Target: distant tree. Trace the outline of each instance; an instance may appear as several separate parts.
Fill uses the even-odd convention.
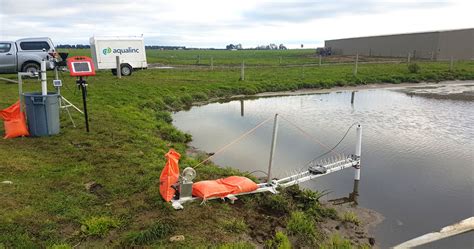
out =
[[[226,46],[226,48],[227,50],[236,49],[236,46],[234,44],[230,44]]]
[[[301,48],[305,47],[303,46],[305,45],[301,44]]]
[[[285,50],[288,48],[282,44],[280,44],[279,47],[280,50]]]

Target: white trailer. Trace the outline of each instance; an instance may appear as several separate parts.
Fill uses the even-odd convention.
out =
[[[127,76],[131,74],[133,70],[140,69],[147,69],[147,61],[144,41],[143,37],[94,37],[96,36],[90,38],[91,53],[96,69],[111,69],[113,74],[117,74],[117,55],[120,59],[120,63],[121,75]]]

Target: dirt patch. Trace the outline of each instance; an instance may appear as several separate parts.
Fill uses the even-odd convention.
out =
[[[403,92],[410,96],[417,96],[436,99],[444,99],[466,101],[474,101],[474,83],[472,84],[441,84],[434,86],[413,87],[409,87],[402,89],[397,90]]]

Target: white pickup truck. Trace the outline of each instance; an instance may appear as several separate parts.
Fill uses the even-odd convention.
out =
[[[45,37],[41,38],[29,38],[17,40],[16,42],[8,41],[0,41],[0,73],[32,72],[36,72],[40,70],[40,65],[42,60],[47,60],[47,69],[54,69],[57,55],[53,44],[50,38]]]

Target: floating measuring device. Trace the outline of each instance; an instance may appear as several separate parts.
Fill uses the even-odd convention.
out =
[[[355,168],[354,180],[360,181],[361,159],[362,127],[358,123],[356,127],[356,142],[354,154],[347,156],[343,154],[333,153],[336,155],[322,159],[318,157],[306,164],[302,172],[297,173],[281,179],[270,179],[273,158],[273,154],[275,150],[278,127],[278,113],[275,117],[272,142],[272,146],[267,176],[268,176],[267,182],[258,184],[245,177],[235,176],[214,180],[203,181],[194,183],[193,180],[196,175],[195,169],[187,167],[180,176],[178,162],[180,157],[179,153],[171,149],[166,155],[168,160],[160,176],[160,192],[165,200],[170,201],[174,209],[184,209],[183,203],[189,202],[197,200],[228,199],[233,203],[239,195],[245,195],[266,192],[277,194],[279,189],[302,183],[323,176],[349,168]],[[214,156],[251,133],[270,119],[267,119],[258,125],[224,147],[208,158],[197,165],[196,168]],[[345,137],[354,124],[347,131],[343,138],[336,145],[323,155],[327,154],[335,149]]]

